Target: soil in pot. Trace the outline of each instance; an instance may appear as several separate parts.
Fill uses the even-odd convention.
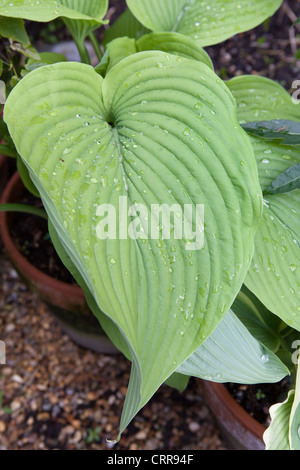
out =
[[[16,246],[23,256],[34,266],[46,274],[62,282],[68,283],[76,286],[76,282],[70,273],[65,267],[58,256],[51,241],[48,230],[47,221],[40,217],[24,213],[18,213],[10,230],[13,239]],[[26,204],[42,208],[42,204],[40,200],[24,190],[24,195],[20,201],[21,204]]]
[[[270,419],[269,408],[274,404],[284,401],[290,388],[290,383],[287,377],[278,383],[264,384],[243,385],[232,383],[225,384],[226,388],[240,406],[256,420],[265,427],[268,427],[270,423]]]
[[[263,435],[267,427],[270,423],[269,409],[273,404],[284,401],[290,386],[289,379],[285,378],[281,382],[273,384],[243,385],[228,383],[225,384],[203,381],[202,385],[204,397],[207,403],[214,415],[218,424],[222,435],[229,449],[236,450],[265,450],[265,445],[263,439]]]
[[[11,260],[27,285],[39,294],[41,298],[48,306],[64,330],[77,344],[101,353],[116,353],[117,351],[104,332],[95,316],[91,313],[85,301],[83,293],[56,253],[48,233],[48,225],[45,219],[29,214],[16,212],[7,214],[7,220],[9,229],[10,245],[9,249]],[[42,207],[41,199],[35,197],[25,189],[17,173],[16,173],[10,181],[5,194],[5,201],[33,205],[37,207]],[[3,227],[8,225],[4,223]]]

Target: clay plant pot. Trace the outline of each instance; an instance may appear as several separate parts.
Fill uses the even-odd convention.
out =
[[[70,336],[72,340],[81,346],[102,353],[114,353],[118,351],[112,344],[89,309],[87,305],[83,291],[79,286],[66,283],[58,280],[41,271],[31,264],[20,252],[17,248],[10,234],[10,228],[17,213],[11,212],[0,212],[0,232],[6,252],[11,262],[20,276],[31,290],[37,293],[43,302],[47,304],[53,314],[61,325],[63,330]],[[9,181],[4,191],[1,199],[1,203],[15,203],[19,201],[24,191],[24,186],[21,180],[18,172],[16,172]]]
[[[264,450],[265,446],[263,440],[263,434],[266,428],[257,421],[238,404],[223,384],[204,381],[202,383],[204,397],[207,404],[216,418],[222,434],[230,449],[235,450]]]

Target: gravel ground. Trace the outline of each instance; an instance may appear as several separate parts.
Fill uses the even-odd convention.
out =
[[[129,362],[120,355],[104,355],[86,350],[76,345],[64,334],[49,310],[22,282],[2,251],[0,255],[0,339],[6,342],[6,364],[0,366],[0,450],[74,450],[85,449],[106,450],[111,448],[105,440],[116,437],[122,403],[125,396],[130,370]],[[183,394],[163,385],[152,399],[137,416],[125,432],[119,444],[115,446],[114,450],[227,450],[214,419],[202,398],[200,380],[192,380]]]

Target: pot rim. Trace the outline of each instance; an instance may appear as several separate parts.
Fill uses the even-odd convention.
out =
[[[29,262],[18,250],[10,234],[8,226],[8,212],[0,212],[0,234],[5,248],[12,260],[15,260],[17,266],[22,266],[24,270],[28,273],[30,278],[35,282],[44,283],[52,288],[61,292],[66,296],[76,298],[84,299],[85,297],[83,291],[79,286],[75,286],[56,279],[41,271]],[[9,203],[13,194],[18,187],[21,187],[22,181],[17,170],[7,183],[7,184],[1,197],[0,203]]]
[[[226,406],[228,410],[234,418],[243,423],[246,429],[252,434],[259,439],[263,440],[263,434],[267,428],[260,423],[243,408],[234,398],[227,389],[223,383],[219,383],[213,382],[203,381],[206,388],[212,390],[224,406]],[[217,416],[217,412],[215,409],[214,412]]]

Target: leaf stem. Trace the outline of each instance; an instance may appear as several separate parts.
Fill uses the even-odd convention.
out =
[[[99,61],[103,58],[103,54],[99,43],[98,40],[95,35],[94,32],[91,32],[88,36],[94,49],[96,54]]]
[[[38,216],[48,220],[48,218],[47,214],[44,209],[38,208],[37,207],[25,204],[21,204],[10,203],[6,204],[0,204],[0,212],[21,212],[30,214]]]
[[[0,154],[10,157],[17,158],[18,154],[17,151],[11,148],[6,145],[2,144],[0,144]]]
[[[89,54],[87,49],[84,43],[84,41],[78,40],[74,34],[73,38],[76,45],[82,62],[87,64],[91,66],[91,62]]]

